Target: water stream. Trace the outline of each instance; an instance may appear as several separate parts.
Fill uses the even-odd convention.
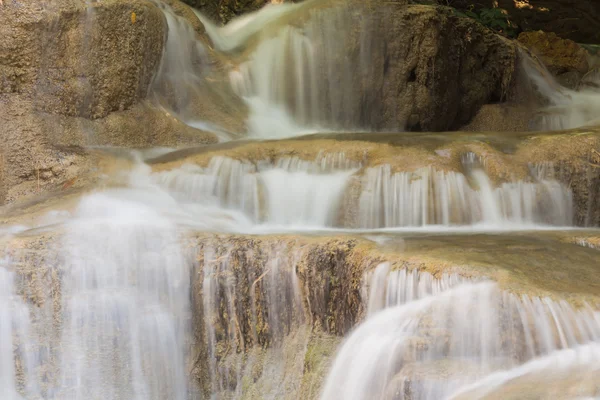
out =
[[[598,398],[600,394],[600,314],[595,303],[578,292],[533,290],[532,276],[487,263],[473,257],[462,264],[422,258],[416,268],[402,246],[404,238],[435,234],[459,237],[465,253],[487,252],[471,234],[529,235],[540,239],[522,262],[535,269],[540,246],[551,246],[576,228],[576,199],[570,182],[555,175],[553,160],[528,165],[527,171],[499,178],[481,156],[462,148],[454,163],[397,168],[400,152],[381,161],[365,150],[363,158],[337,148],[316,150],[310,141],[279,142],[292,150],[278,152],[261,139],[291,137],[310,132],[403,130],[404,120],[382,123],[383,106],[376,101],[381,93],[367,82],[380,72],[370,59],[381,50],[373,20],[335,2],[271,5],[219,27],[197,12],[213,47],[167,4],[153,0],[165,14],[169,31],[160,67],[151,89],[150,100],[190,126],[217,133],[221,142],[244,136],[255,147],[245,153],[233,146],[206,156],[200,151],[169,163],[149,162],[154,155],[172,154],[173,149],[125,150],[110,155],[128,166],[76,197],[75,205],[61,204],[18,225],[0,226],[0,397],[9,400],[155,400],[319,398],[323,400],[402,399],[409,400],[514,398],[519,389],[542,398]],[[550,103],[538,121],[546,131],[592,124],[600,107],[600,95],[592,87],[579,91],[557,90],[545,71],[530,67],[529,77]],[[206,117],[205,107],[213,101],[247,106],[246,132],[232,132]],[[580,260],[594,259],[595,248],[572,245]],[[504,283],[523,279],[512,291]],[[572,269],[556,278],[567,282]],[[225,80],[211,84],[221,72]],[[480,146],[487,138],[471,140]]]

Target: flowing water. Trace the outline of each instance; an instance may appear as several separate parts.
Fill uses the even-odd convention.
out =
[[[76,206],[61,205],[22,224],[0,227],[0,391],[7,400],[194,399],[468,399],[519,398],[519,392],[538,398],[600,398],[600,312],[585,295],[600,295],[587,272],[597,266],[595,244],[579,238],[561,260],[582,262],[554,275],[554,265],[541,265],[561,290],[527,292],[536,280],[500,256],[490,263],[485,241],[469,235],[505,232],[503,238],[537,238],[534,244],[519,243],[524,269],[540,268],[540,246],[567,246],[561,238],[576,228],[576,198],[569,180],[559,175],[552,159],[500,179],[483,157],[464,147],[454,163],[429,164],[427,154],[416,168],[399,168],[400,151],[381,161],[366,150],[318,149],[309,140],[280,142],[293,147],[279,153],[257,139],[290,137],[309,132],[401,130],[405,121],[383,122],[381,115],[391,112],[378,102],[383,73],[372,60],[382,53],[374,20],[336,1],[271,5],[219,27],[198,13],[210,40],[201,39],[191,25],[168,5],[154,1],[164,13],[169,29],[161,64],[149,96],[159,106],[192,127],[216,133],[223,142],[244,134],[255,150],[244,153],[235,146],[215,148],[209,157],[196,149],[179,158],[173,149],[111,150],[114,158],[127,161],[127,167],[77,198]],[[529,77],[549,104],[536,121],[541,129],[556,130],[592,124],[600,107],[594,75],[586,79],[592,83],[577,92],[561,88],[545,70],[528,66]],[[453,239],[451,247],[472,257],[455,262],[413,257],[404,244],[408,237],[426,238],[435,233]],[[206,116],[207,104],[247,107],[246,132],[231,132]],[[572,279],[582,285],[571,293],[564,286]],[[510,252],[509,246],[499,242],[495,250]],[[517,280],[515,291],[502,285]],[[155,161],[172,155],[172,164]],[[489,138],[468,139],[479,145]]]

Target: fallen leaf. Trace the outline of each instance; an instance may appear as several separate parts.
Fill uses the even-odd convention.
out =
[[[77,178],[78,177],[75,177],[65,182],[62,187],[63,190],[67,189],[72,186],[75,182]],[[0,0],[1,1],[3,0]]]

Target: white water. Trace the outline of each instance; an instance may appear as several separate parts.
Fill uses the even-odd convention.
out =
[[[501,397],[506,385],[509,389],[511,384],[515,384],[518,393],[518,385],[532,381],[539,385],[537,392],[545,394],[547,390],[548,396],[558,396],[565,398],[592,399],[600,395],[600,388],[598,384],[600,380],[600,343],[596,342],[571,348],[555,351],[543,357],[531,361],[513,369],[497,372],[490,375],[473,384],[468,385],[452,395],[449,399],[479,399],[494,395]]]
[[[363,177],[363,189],[359,202],[360,227],[370,228],[436,225],[465,225],[481,223],[488,225],[517,224],[544,224],[564,226],[571,226],[573,204],[571,191],[557,182],[542,181],[538,183],[521,182],[506,183],[494,188],[484,171],[479,169],[472,171],[472,177],[479,190],[472,188],[465,176],[461,173],[437,171],[431,167],[409,172],[392,173],[389,164],[384,166],[368,169]]]
[[[363,170],[340,154],[329,154],[310,161],[290,157],[256,163],[215,156],[205,168],[193,165],[153,175],[144,164],[134,168],[123,190],[112,189],[85,197],[74,213],[50,213],[39,225],[57,225],[63,235],[56,250],[57,260],[49,272],[60,282],[59,288],[44,286],[53,301],[38,309],[17,289],[27,285],[15,281],[15,265],[6,260],[0,262],[0,387],[6,399],[164,399],[185,400],[194,398],[191,371],[191,297],[202,293],[202,322],[207,342],[209,375],[212,398],[244,398],[245,384],[261,370],[260,398],[279,399],[301,386],[302,375],[286,373],[304,371],[309,337],[301,276],[306,272],[297,262],[298,252],[284,247],[261,251],[233,249],[218,241],[203,250],[196,269],[186,255],[183,239],[186,227],[201,231],[254,232],[300,228],[308,232],[347,226],[341,215],[349,203],[357,207],[358,222],[352,227],[422,230],[507,229],[571,225],[573,208],[571,191],[543,172],[532,173],[531,180],[494,185],[482,169],[476,168],[464,174],[426,169],[393,173],[389,165]],[[509,295],[490,282],[470,282],[454,274],[439,275],[403,270],[390,271],[390,264],[380,264],[364,282],[367,320],[351,334],[335,361],[321,397],[327,399],[413,398],[478,397],[503,390],[516,379],[537,379],[539,375],[563,373],[568,380],[586,371],[597,383],[599,316],[588,308],[578,311],[563,302]],[[370,70],[370,39],[361,25],[360,47],[350,62],[345,56],[349,22],[348,10],[333,9],[307,13],[303,27],[280,25],[301,6],[288,5],[269,8],[238,20],[221,29],[205,24],[216,48],[227,53],[249,48],[250,54],[230,71],[231,86],[250,105],[249,134],[261,137],[289,137],[318,127],[355,128],[370,124],[359,90]],[[199,119],[193,106],[206,82],[206,49],[196,39],[191,27],[164,7],[169,29],[167,46],[153,90],[158,102],[194,127],[216,131],[224,141],[232,137],[221,128]],[[547,90],[554,107],[544,122],[551,130],[591,123],[598,108],[597,93]],[[354,177],[361,177],[358,204],[353,204],[348,191]],[[287,360],[282,338],[295,335],[294,358]],[[263,348],[276,349],[266,361],[260,353]],[[190,288],[200,274],[202,287]],[[239,326],[249,314],[252,326]],[[44,376],[46,367],[56,375]],[[19,279],[34,279],[24,272]],[[252,40],[268,34],[256,44]]]
[[[590,74],[577,91],[561,87],[548,70],[541,66],[526,58],[523,64],[528,77],[539,92],[550,104],[540,111],[536,123],[536,127],[541,130],[558,130],[571,129],[586,126],[600,125],[600,74]]]
[[[369,112],[364,105],[373,96],[371,103],[376,104],[379,95],[375,92],[367,94],[369,77],[373,72],[371,58],[372,44],[368,18],[357,19],[352,7],[337,6],[332,2],[319,3],[314,1],[301,4],[286,3],[278,5],[270,5],[252,14],[237,18],[220,28],[201,17],[207,28],[207,32],[218,50],[230,54],[243,48],[243,55],[235,59],[235,64],[230,70],[229,75],[233,91],[245,99],[250,109],[248,124],[250,134],[259,137],[286,137],[317,130],[366,128],[371,122]],[[358,50],[353,49],[351,37],[354,33],[349,26],[359,27]]]
[[[430,167],[410,172],[392,173],[389,165],[365,169],[363,173],[356,222],[352,227],[365,229],[399,227],[448,226],[480,225],[489,227],[546,225],[571,226],[573,218],[573,203],[571,191],[563,185],[534,171],[536,181],[528,182],[518,181],[494,187],[483,170],[477,169],[471,172],[475,188],[469,182],[466,176],[460,173],[438,171]],[[273,163],[265,161],[254,163],[221,157],[212,158],[207,168],[190,165],[157,174],[155,179],[164,188],[180,199],[242,212],[255,223],[263,223],[273,226],[303,228],[344,227],[346,223],[340,219],[344,210],[339,208],[345,204],[351,177],[360,173],[360,164],[346,159],[342,153],[321,155],[314,161],[304,161],[298,158],[283,158]]]
[[[203,78],[208,68],[208,56],[205,48],[197,39],[192,26],[182,18],[175,15],[169,7],[161,2],[157,2],[166,18],[168,27],[167,41],[165,45],[159,69],[152,88],[154,95],[159,97],[159,101],[176,114],[186,118],[189,114],[189,108],[195,97],[200,95],[199,91],[203,85]]]
[[[174,193],[178,198],[203,204],[209,204],[231,210],[239,210],[256,223],[265,222],[273,225],[284,226],[292,225],[322,227],[334,225],[336,214],[347,180],[356,170],[358,164],[350,162],[341,154],[330,154],[318,157],[315,161],[304,161],[294,157],[280,159],[274,164],[267,162],[251,163],[223,157],[212,158],[207,168],[187,165],[179,169],[160,173],[155,178],[164,188]]]
[[[78,207],[77,218],[67,224],[60,254],[64,268],[61,283],[62,316],[63,324],[59,357],[61,376],[60,386],[49,397],[59,399],[168,399],[181,400],[187,399],[187,378],[185,370],[185,360],[189,313],[189,272],[175,225],[148,207],[141,204],[105,194],[97,194],[85,198]]]
[[[304,317],[300,284],[296,269],[301,250],[289,251],[285,246],[270,248],[262,261],[256,260],[252,249],[234,248],[230,246],[218,246],[216,242],[203,248],[199,271],[202,275],[202,301],[208,351],[208,363],[212,393],[219,398],[243,399],[245,394],[242,383],[250,375],[256,376],[255,368],[260,369],[265,383],[257,389],[262,391],[259,398],[279,400],[290,386],[298,388],[302,374],[295,374],[303,365],[303,356],[308,339],[303,331]],[[297,364],[290,368],[280,344],[284,337],[296,341],[300,355],[290,362]],[[267,343],[270,347],[270,352],[275,355],[261,367],[257,362],[260,356],[259,346]],[[251,331],[246,333],[251,339],[242,334],[242,323],[250,315]],[[249,260],[244,269],[237,268],[239,260]],[[246,350],[246,343],[250,339],[254,345]],[[233,348],[223,352],[224,343]],[[226,395],[233,388],[233,393]]]
[[[321,399],[442,399],[459,390],[472,391],[471,384],[486,375],[505,368],[516,368],[508,373],[499,373],[475,386],[491,390],[509,381],[510,376],[523,375],[536,366],[535,361],[518,368],[523,362],[582,344],[591,343],[593,349],[600,341],[600,316],[589,308],[577,311],[565,303],[546,299],[519,297],[500,291],[492,282],[464,283],[464,279],[450,275],[434,281],[429,274],[401,271],[389,271],[389,265],[382,264],[367,279],[369,283],[369,317],[351,333],[339,351],[321,395]],[[540,363],[549,369],[554,358]]]
[[[235,50],[244,45],[253,37],[263,30],[267,24],[277,19],[292,14],[303,5],[291,3],[285,3],[283,4],[268,4],[259,10],[236,18],[231,21],[225,26],[219,27],[209,19],[197,12],[196,13],[205,28],[215,47],[219,50],[227,52]]]
[[[10,259],[0,259],[0,386],[2,393],[2,398],[8,400],[20,400],[23,393],[28,398],[37,398],[40,394],[40,388],[35,377],[35,369],[38,363],[30,332],[30,314],[27,306],[16,292],[14,280],[16,275],[7,269],[10,265]]]

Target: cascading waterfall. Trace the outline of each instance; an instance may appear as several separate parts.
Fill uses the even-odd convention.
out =
[[[428,166],[402,171],[394,169],[394,146],[365,154],[361,161],[342,152],[320,153],[315,159],[305,160],[312,144],[304,137],[288,149],[256,145],[251,160],[241,158],[235,146],[195,149],[191,160],[219,153],[201,166],[190,162],[169,170],[158,161],[152,168],[135,155],[126,174],[86,186],[75,209],[47,212],[29,225],[0,226],[0,237],[14,247],[0,255],[0,391],[7,400],[157,400],[314,398],[318,392],[323,400],[402,399],[411,400],[501,398],[527,383],[551,399],[567,390],[565,397],[600,396],[600,313],[585,301],[594,287],[586,289],[579,308],[561,299],[514,294],[495,283],[436,265],[429,271],[405,268],[403,235],[421,235],[438,229],[479,231],[541,229],[573,226],[575,207],[572,190],[551,162],[529,165],[529,177],[498,183],[477,155],[465,153],[459,173]],[[394,91],[394,81],[385,79],[392,51],[378,37],[378,15],[367,17],[358,6],[318,0],[270,6],[218,28],[198,13],[212,42],[204,44],[190,24],[163,1],[152,0],[164,13],[169,30],[162,60],[149,93],[156,104],[192,127],[213,131],[228,141],[233,135],[202,116],[213,113],[246,115],[246,108],[227,107],[229,103],[249,106],[248,135],[255,138],[292,136],[310,131],[403,129],[401,99],[381,100]],[[554,130],[595,124],[600,106],[596,73],[585,78],[586,87],[574,92],[560,87],[545,70],[533,69],[528,74],[550,104],[538,119],[541,127]],[[392,239],[364,244],[361,230],[381,230]],[[96,21],[94,0],[87,0],[86,19]],[[593,259],[595,252],[578,247],[583,259]],[[322,239],[324,231],[348,236]],[[497,276],[523,273],[499,269]],[[577,236],[581,245],[599,247]],[[33,214],[45,204],[33,202]],[[87,31],[83,47],[92,42]],[[335,347],[348,335],[333,358]],[[320,338],[332,349],[319,347]],[[301,239],[297,231],[311,233]]]
[[[548,106],[541,110],[534,123],[536,128],[543,130],[562,130],[595,125],[599,123],[598,115],[600,111],[600,77],[596,74],[590,74],[587,81],[577,90],[572,90],[561,86],[544,66],[525,56],[523,65],[529,79],[543,97],[549,102]]]
[[[150,89],[150,97],[159,105],[188,125],[195,128],[215,133],[220,140],[230,140],[234,137],[233,133],[211,121],[214,112],[220,113],[219,108],[232,108],[234,94],[222,89],[211,75],[215,69],[212,65],[206,45],[198,40],[197,34],[189,22],[176,14],[170,6],[158,0],[152,0],[162,11],[167,22],[168,30],[166,41],[160,65]]]
[[[180,238],[174,225],[151,209],[138,203],[100,194],[85,198],[79,206],[78,217],[67,225],[61,255],[65,270],[61,284],[63,323],[59,360],[62,376],[60,385],[50,397],[64,399],[87,399],[92,398],[115,399],[176,399],[183,400],[188,398],[188,381],[185,369],[185,349],[188,332],[189,314],[189,271],[186,259],[180,247]]]
[[[475,169],[471,174],[478,190],[472,188],[466,176],[461,173],[438,171],[431,167],[419,169],[413,172],[403,172],[393,173],[389,165],[367,169],[363,179],[363,189],[359,202],[359,226],[369,228],[435,225],[461,225],[482,224],[494,226],[505,224],[544,224],[566,226],[572,224],[572,195],[569,189],[555,181],[526,182],[520,181],[502,184],[494,188],[483,170]]]
[[[224,52],[231,52],[247,46],[249,54],[229,72],[232,89],[248,103],[251,113],[248,122],[250,133],[262,137],[284,137],[315,128],[326,129],[358,129],[371,125],[367,98],[377,98],[376,91],[366,94],[370,89],[368,83],[373,72],[372,60],[373,42],[369,28],[370,18],[358,18],[358,8],[328,2],[317,5],[314,1],[304,5],[290,4],[272,5],[252,14],[233,21],[224,27],[218,28],[204,18],[209,36],[218,49]],[[351,39],[356,33],[350,26],[359,28],[358,48],[353,48]],[[300,25],[294,24],[292,20],[303,20]],[[277,121],[277,129],[268,127]],[[255,46],[257,36],[262,38]]]
[[[493,282],[469,282],[459,277],[445,276],[433,284],[430,274],[404,271],[389,271],[389,265],[381,264],[369,278],[369,316],[348,338],[339,351],[322,394],[321,399],[388,399],[442,399],[491,373],[496,374],[474,386],[494,387],[486,381],[494,382],[498,387],[512,375],[518,375],[531,369],[528,365],[519,365],[540,356],[548,356],[557,351],[589,344],[593,349],[600,341],[600,316],[588,306],[578,311],[564,302],[556,302],[548,298],[519,297],[502,291]],[[509,368],[507,373],[495,372]],[[548,367],[550,361],[540,361]]]
[[[349,177],[356,171],[360,164],[347,159],[343,154],[320,154],[315,161],[306,161],[293,157],[280,159],[274,163],[264,162],[253,163],[222,157],[213,157],[206,168],[190,165],[157,174],[155,178],[160,185],[181,199],[216,205],[228,209],[239,210],[256,223],[262,222],[282,226],[309,226],[318,227],[333,226],[336,221],[336,211]],[[285,186],[289,190],[280,190]]]
[[[597,383],[600,382],[600,344],[596,342],[571,348],[556,351],[538,359],[533,360],[511,370],[494,373],[475,383],[462,388],[449,398],[454,400],[480,398],[501,397],[507,393],[519,393],[519,386],[532,381],[539,385],[537,391],[541,394],[549,393],[549,397],[558,398],[596,398],[600,393]],[[573,376],[578,376],[574,380]]]
[[[306,225],[316,227],[335,226],[337,222],[337,214],[342,196],[350,177],[356,170],[357,164],[345,159],[342,155],[330,155],[329,159],[323,158],[321,162],[308,162],[293,158],[281,159],[272,167],[268,167],[261,171],[262,181],[265,185],[268,208],[269,222],[276,225],[287,226],[299,226]],[[288,187],[288,190],[280,190],[284,187]]]
[[[202,85],[203,76],[208,66],[208,58],[205,47],[197,40],[192,26],[182,18],[177,16],[169,6],[159,1],[153,1],[162,10],[167,22],[168,28],[167,41],[164,47],[164,51],[159,68],[153,84],[152,90],[155,96],[169,108],[176,113],[184,115],[193,99],[197,95]]]
[[[16,275],[7,269],[10,265],[10,259],[0,260],[0,383],[3,398],[10,400],[20,400],[23,393],[28,398],[39,398],[41,392],[35,375],[38,359],[37,361],[30,331],[31,320],[28,307],[17,294],[14,281]]]
[[[207,360],[210,377],[211,392],[219,398],[244,399],[243,388],[250,375],[255,375],[252,369],[262,367],[261,375],[269,379],[261,387],[260,399],[281,399],[290,386],[297,386],[298,375],[290,374],[286,375],[286,371],[302,369],[303,353],[306,349],[308,328],[304,323],[305,319],[299,280],[296,273],[296,264],[301,252],[297,250],[290,252],[285,246],[272,248],[265,255],[264,263],[246,264],[246,269],[240,269],[240,261],[247,260],[251,263],[256,261],[251,250],[241,252],[230,247],[210,244],[203,248],[200,266],[202,277],[202,302],[208,356]],[[281,344],[283,337],[292,337],[301,352],[287,360]],[[257,347],[268,343],[271,347],[271,355],[267,362]],[[251,343],[255,346],[246,350]]]
[[[533,182],[520,181],[504,183],[495,188],[483,169],[475,168],[470,173],[475,188],[462,173],[439,171],[431,167],[405,172],[392,173],[391,166],[386,164],[378,167],[367,168],[363,173],[359,199],[357,228],[419,227],[430,225],[460,226],[481,224],[488,227],[538,225],[570,226],[573,218],[572,191],[549,175],[532,168]],[[255,223],[263,223],[284,227],[342,227],[339,206],[343,204],[350,178],[360,170],[360,163],[349,160],[341,153],[319,154],[315,161],[304,161],[298,158],[282,158],[273,163],[265,161],[254,163],[222,157],[213,157],[206,168],[190,165],[156,174],[155,180],[178,198],[217,206],[242,212]]]
[[[368,299],[367,310],[367,315],[372,315],[380,310],[400,304],[404,304],[413,301],[432,295],[437,295],[453,287],[466,282],[466,280],[459,276],[454,274],[445,274],[439,279],[434,278],[431,274],[414,270],[410,271],[405,269],[390,271],[391,264],[387,262],[378,265],[372,272],[367,275],[364,282],[363,293],[364,298]]]

